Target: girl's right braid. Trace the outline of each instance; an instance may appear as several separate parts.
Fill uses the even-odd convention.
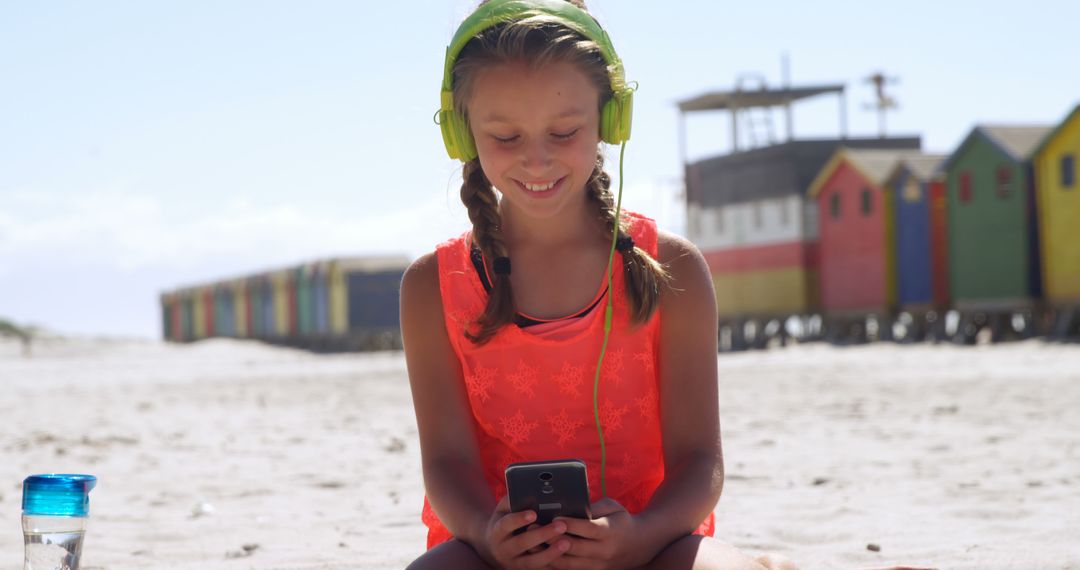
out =
[[[655,260],[644,249],[634,246],[631,250],[620,252],[624,272],[626,289],[631,302],[631,320],[636,323],[645,323],[659,305],[659,297],[661,286],[670,283],[670,276],[660,263]],[[606,229],[606,235],[610,236],[618,223],[618,237],[625,238],[627,234],[621,220],[616,220],[614,198],[610,191],[610,177],[603,169],[603,155],[598,153],[595,169],[586,186],[586,194],[595,205],[598,211],[598,217]]]
[[[498,210],[498,200],[490,182],[484,174],[478,159],[473,159],[464,165],[462,175],[461,200],[466,207],[473,226],[472,234],[474,242],[480,249],[487,264],[499,257],[509,257],[501,232],[501,220]],[[489,270],[488,274],[492,281],[492,288],[484,311],[476,322],[476,333],[466,328],[466,338],[477,344],[484,344],[503,326],[512,322],[516,311],[513,302],[512,290],[509,275],[502,275]]]
[[[598,211],[600,220],[604,225],[606,235],[610,236],[616,226],[614,200],[609,190],[611,180],[609,175],[603,169],[604,160],[602,154],[598,154],[594,170],[586,184],[587,197],[594,202]],[[618,232],[618,237],[626,237],[625,229],[621,223]]]

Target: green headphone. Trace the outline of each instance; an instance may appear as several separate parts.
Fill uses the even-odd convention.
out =
[[[438,116],[444,142],[450,157],[467,162],[477,157],[475,143],[465,119],[454,109],[452,85],[454,64],[460,52],[469,41],[483,31],[496,25],[539,15],[553,16],[559,23],[599,45],[602,56],[611,70],[611,86],[614,94],[601,111],[600,137],[603,141],[612,144],[623,143],[630,138],[633,91],[626,83],[622,63],[615,51],[607,34],[591,15],[565,0],[491,0],[481,6],[461,24],[447,49],[441,92],[441,106]]]

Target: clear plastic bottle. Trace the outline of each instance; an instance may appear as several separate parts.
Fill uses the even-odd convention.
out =
[[[82,545],[87,522],[89,501],[87,496],[97,483],[95,476],[74,474],[44,474],[27,477],[23,482],[22,522],[25,549],[24,570],[78,570],[80,562]]]

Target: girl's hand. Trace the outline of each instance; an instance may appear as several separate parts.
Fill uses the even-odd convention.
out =
[[[497,505],[488,522],[484,537],[485,543],[484,548],[490,560],[495,562],[497,566],[508,570],[525,569],[543,569],[552,568],[554,563],[560,559],[570,545],[567,539],[555,541],[567,531],[566,522],[555,522],[541,527],[532,524],[536,518],[534,511],[510,512],[508,497],[504,496]],[[528,526],[528,530],[518,535],[513,535],[514,530]],[[540,549],[545,543],[550,544],[550,548]]]
[[[553,567],[562,570],[627,568],[641,566],[649,561],[640,559],[645,555],[639,551],[639,530],[634,518],[621,504],[611,498],[604,498],[591,505],[592,520],[557,517],[553,523],[565,522],[570,547],[565,556],[558,559],[553,563]]]

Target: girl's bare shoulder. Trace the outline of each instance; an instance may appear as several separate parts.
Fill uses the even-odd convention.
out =
[[[691,278],[695,276],[709,275],[708,267],[704,257],[696,246],[684,237],[661,229],[658,233],[658,252],[657,261],[664,265],[675,280]]]
[[[431,308],[436,305],[442,306],[439,291],[438,259],[436,252],[430,252],[421,256],[411,263],[403,274],[400,293],[400,300],[403,311],[407,308]]]

